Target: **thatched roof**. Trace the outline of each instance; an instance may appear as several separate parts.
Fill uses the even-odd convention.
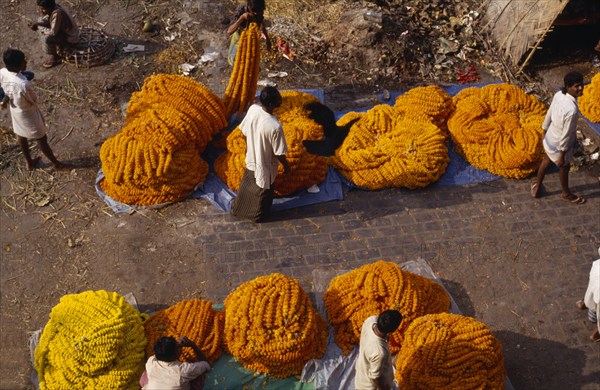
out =
[[[546,35],[551,29],[554,22],[569,2],[569,0],[489,0],[486,12],[486,28],[502,53],[511,61],[514,66],[518,66],[522,69],[527,63],[535,50],[540,44]]]

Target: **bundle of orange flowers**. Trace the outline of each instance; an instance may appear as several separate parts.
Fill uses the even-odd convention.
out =
[[[34,365],[39,378],[39,389],[139,389],[138,381],[143,370],[145,339],[141,315],[120,294],[99,290],[66,295],[60,299],[60,303],[52,309],[49,320],[44,329],[34,355]]]
[[[396,379],[400,388],[413,389],[447,389],[451,390],[476,389],[504,389],[505,371],[501,344],[486,326],[472,318],[454,314],[443,313],[426,315],[414,320],[406,332],[403,344],[396,361]]]
[[[434,85],[414,88],[403,94],[398,97],[394,105],[399,117],[411,117],[418,121],[427,122],[431,122],[436,126],[444,130],[446,129],[446,120],[454,109],[452,97],[439,87]]]
[[[102,188],[109,196],[123,203],[144,206],[176,201],[188,195],[208,174],[208,164],[197,154],[203,151],[213,134],[226,125],[223,105],[217,96],[204,86],[184,76],[166,75],[156,75],[147,78],[141,91],[133,94],[128,109],[124,129],[103,143],[100,152],[102,167],[105,178],[100,184]]]
[[[232,72],[223,99],[226,109],[226,115],[228,119],[233,113],[237,112],[238,116],[245,112],[254,99],[256,93],[260,61],[260,33],[257,23],[250,23],[249,27],[241,33],[236,54]]]
[[[211,301],[198,299],[191,299],[182,301],[168,308],[157,312],[144,322],[147,341],[146,356],[154,355],[153,349],[154,345],[159,338],[165,336],[171,336],[177,338],[186,336],[195,343],[202,351],[211,365],[219,358],[222,352],[220,347],[223,341],[223,335],[225,319],[225,312],[213,310]],[[190,348],[184,348],[179,358],[182,361],[196,361],[196,356]]]
[[[597,73],[592,79],[591,84],[584,87],[583,94],[578,100],[579,109],[585,118],[592,122],[600,122],[600,73]]]
[[[442,130],[430,121],[442,115],[426,110],[422,111],[410,98],[398,100],[397,104],[402,110],[386,105],[378,105],[365,113],[349,112],[337,122],[340,127],[354,119],[359,118],[351,127],[349,134],[330,161],[342,175],[357,186],[371,190],[392,187],[420,188],[438,180],[444,173],[449,161],[447,149],[445,144],[446,138]]]
[[[391,334],[389,344],[391,353],[394,354],[400,350],[406,330],[412,321],[425,314],[446,312],[450,306],[450,299],[445,290],[437,283],[421,276],[402,270],[393,262],[379,261],[375,263],[365,265],[333,279],[324,295],[324,300],[329,322],[334,327],[335,341],[345,354],[349,353],[352,348],[359,343],[361,330],[363,323],[368,317],[379,314],[385,310],[393,309],[397,310],[402,314],[403,318],[399,328]]]
[[[536,98],[527,94],[516,86],[505,84],[494,84],[479,88],[466,88],[453,97],[456,108],[448,121],[448,128],[459,154],[476,168],[485,169],[495,174],[511,178],[524,178],[535,171],[543,153],[542,142],[542,124],[546,109]]]
[[[318,102],[317,98],[310,94],[296,91],[283,91],[282,96],[282,105],[275,110],[274,114],[282,124],[288,150],[286,156],[291,168],[288,174],[283,175],[283,166],[279,166],[280,171],[275,181],[275,196],[285,196],[323,182],[327,172],[327,163],[325,158],[307,152],[302,142],[304,140],[315,140],[323,137],[323,127],[308,117],[309,112],[305,109],[305,105],[312,102]],[[217,174],[233,191],[237,191],[241,182],[245,168],[246,142],[240,129],[236,128],[227,138],[227,151],[219,156],[215,163],[215,170]]]
[[[241,285],[225,299],[225,329],[226,349],[247,369],[269,374],[281,378],[300,375],[304,365],[308,360],[321,358],[325,351],[328,333],[326,323],[314,309],[306,293],[296,280],[281,274],[277,273],[266,276],[262,276]]]

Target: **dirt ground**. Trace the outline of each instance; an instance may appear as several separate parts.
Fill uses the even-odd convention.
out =
[[[42,68],[43,56],[38,34],[26,28],[26,21],[37,17],[33,0],[1,0],[0,13],[5,21],[1,27],[0,48],[16,47],[26,52],[49,129],[50,144],[59,158],[77,166],[72,172],[54,172],[45,161],[43,169],[30,172],[25,169],[24,160],[13,138],[9,113],[5,110],[0,113],[0,351],[0,389],[28,389],[30,372],[28,341],[30,333],[44,326],[51,309],[63,295],[93,289],[103,289],[135,294],[141,308],[149,311],[168,306],[184,298],[201,297],[221,301],[237,283],[261,272],[256,266],[239,261],[223,263],[216,260],[232,249],[222,245],[219,256],[209,252],[206,241],[218,233],[229,232],[233,235],[245,227],[234,223],[208,202],[202,200],[186,201],[158,210],[148,210],[130,215],[114,214],[96,194],[93,184],[100,165],[99,150],[105,139],[119,131],[123,124],[122,108],[132,93],[140,88],[146,76],[159,72],[177,72],[178,64],[196,62],[201,55],[215,51],[221,53],[218,58],[196,68],[190,75],[220,95],[224,92],[231,68],[226,61],[227,39],[224,32],[238,4],[232,1],[204,0],[155,1],[125,0],[67,0],[60,2],[73,12],[81,25],[101,28],[117,41],[117,53],[106,65],[86,69],[64,64],[48,70]],[[287,72],[288,77],[272,78],[280,88],[324,88],[329,104],[335,109],[361,107],[374,102],[376,93],[434,82],[440,84],[456,82],[456,73],[417,64],[411,47],[400,39],[404,26],[392,26],[387,30],[364,23],[340,23],[336,29],[307,31],[289,20],[273,17],[270,29],[277,35],[288,37],[297,56],[293,63],[278,53],[265,53],[260,75],[261,80],[274,71]],[[564,68],[553,67],[532,73],[528,82],[542,98],[549,98],[543,92],[557,87]],[[315,20],[352,18],[352,9],[344,2],[328,1],[327,8],[304,10]],[[526,388],[535,388],[537,374],[528,372],[519,378]],[[480,81],[492,80],[498,72],[481,66]],[[144,52],[126,53],[122,49],[129,44],[145,45]],[[574,65],[588,76],[596,70],[585,61]],[[600,177],[596,165],[582,168],[586,175]],[[151,21],[157,28],[147,34],[141,30],[145,21]],[[269,229],[277,232],[279,222],[283,232],[291,223],[279,221]],[[310,273],[293,275],[309,286]],[[374,4],[351,2],[359,9],[376,8]],[[585,136],[598,140],[582,125]],[[591,210],[590,218],[598,218],[598,211]],[[403,61],[391,60],[396,52]],[[189,273],[199,263],[203,269]],[[597,246],[598,235],[589,240]],[[236,272],[237,278],[224,278]],[[473,50],[483,49],[475,43]]]

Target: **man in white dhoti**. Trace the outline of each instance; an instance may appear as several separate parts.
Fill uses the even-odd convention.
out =
[[[598,259],[593,262],[591,267],[587,290],[584,296],[584,299],[577,302],[577,307],[581,310],[588,309],[588,318],[591,322],[595,322],[597,327],[590,337],[591,340],[595,342],[600,342],[600,259]],[[600,247],[598,251],[600,253]]]
[[[562,199],[573,204],[583,204],[586,199],[571,192],[568,179],[570,164],[573,160],[573,155],[576,145],[576,131],[579,114],[577,102],[577,98],[583,94],[583,74],[576,72],[570,72],[564,76],[564,87],[558,92],[554,96],[542,126],[544,133],[543,145],[545,152],[545,156],[539,167],[536,180],[531,186],[531,195],[535,198],[539,197],[545,173],[551,162],[559,167],[559,177],[562,190]]]
[[[28,79],[22,72],[26,69],[27,63],[24,52],[14,49],[7,49],[2,56],[6,68],[0,69],[0,87],[4,90],[5,96],[2,102],[2,107],[9,106],[14,130],[30,171],[35,169],[40,157],[32,158],[29,149],[29,140],[37,140],[41,151],[53,164],[56,169],[69,169],[73,167],[59,161],[54,155],[47,141],[45,120],[42,113],[37,104],[37,97]]]

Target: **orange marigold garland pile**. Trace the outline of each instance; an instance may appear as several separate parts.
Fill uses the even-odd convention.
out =
[[[398,329],[390,335],[390,350],[393,355],[400,350],[406,329],[414,319],[425,314],[445,312],[450,308],[450,299],[447,293],[439,284],[424,277],[402,270],[393,262],[379,261],[375,263],[365,265],[333,279],[324,295],[324,300],[329,322],[334,328],[335,341],[345,354],[349,353],[352,348],[359,343],[362,324],[369,316],[376,315],[385,310],[395,309],[401,312],[403,319]]]
[[[100,152],[102,167],[105,177],[100,186],[109,196],[125,204],[144,206],[176,201],[188,195],[198,183],[204,180],[208,173],[208,165],[197,153],[202,152],[213,135],[226,124],[223,105],[217,96],[204,86],[184,76],[166,75],[155,75],[147,78],[141,91],[134,93],[128,107],[125,125],[121,131],[103,143]]]
[[[578,105],[581,112],[585,118],[592,122],[600,122],[600,73],[597,73],[592,79],[591,84],[585,86],[583,91],[583,95],[578,98]]]
[[[410,117],[417,121],[430,122],[441,129],[446,130],[446,120],[454,109],[453,101],[451,96],[439,87],[434,85],[414,88],[399,96],[394,105],[399,117]]]
[[[235,112],[239,117],[252,103],[256,94],[259,71],[260,59],[260,33],[257,23],[250,23],[249,27],[241,33],[236,54],[232,72],[223,99],[226,110],[226,117],[229,118]]]
[[[511,178],[524,178],[535,171],[542,155],[542,124],[546,109],[535,97],[528,95],[516,86],[505,84],[494,84],[479,88],[466,88],[453,97],[456,108],[448,121],[448,129],[460,155],[476,168],[485,169],[495,174]]]
[[[305,108],[306,103],[317,102],[317,98],[310,94],[296,91],[283,91],[282,96],[282,105],[273,112],[282,124],[288,148],[286,156],[291,168],[290,173],[283,175],[283,166],[279,166],[280,171],[275,181],[275,196],[285,196],[323,182],[327,172],[326,158],[308,153],[302,143],[303,140],[314,140],[322,138],[323,134],[322,126],[308,118],[309,113]],[[218,157],[215,163],[215,170],[218,176],[234,191],[238,191],[245,168],[246,142],[240,129],[236,128],[227,138],[227,151]]]
[[[441,129],[432,123],[429,115],[439,116],[442,114],[426,113],[419,114],[419,107],[410,105],[410,100],[405,98],[404,103],[396,105],[406,108],[400,111],[388,105],[378,105],[365,113],[348,113],[337,122],[341,126],[356,118],[360,119],[352,125],[348,136],[330,161],[344,177],[359,187],[372,190],[390,187],[420,188],[438,180],[445,172],[449,159],[445,143],[446,137]]]
[[[402,347],[397,356],[395,377],[400,388],[413,389],[446,389],[450,390],[477,389],[504,389],[505,371],[501,344],[486,326],[472,318],[454,314],[442,313],[426,315],[414,320],[406,331]]]
[[[325,351],[328,333],[326,323],[314,309],[306,293],[295,279],[277,273],[266,276],[262,276],[241,285],[225,299],[225,334],[227,351],[248,369],[272,375],[281,378],[300,375],[304,365],[308,360],[321,358]]]
[[[221,347],[224,338],[223,334],[225,318],[224,312],[213,309],[210,300],[191,299],[182,301],[166,309],[157,312],[145,321],[144,325],[147,341],[146,356],[154,355],[153,348],[155,343],[160,337],[169,336],[177,338],[185,336],[194,342],[202,351],[211,365],[219,358],[222,352]],[[190,348],[183,348],[179,361],[196,361],[195,353]]]

